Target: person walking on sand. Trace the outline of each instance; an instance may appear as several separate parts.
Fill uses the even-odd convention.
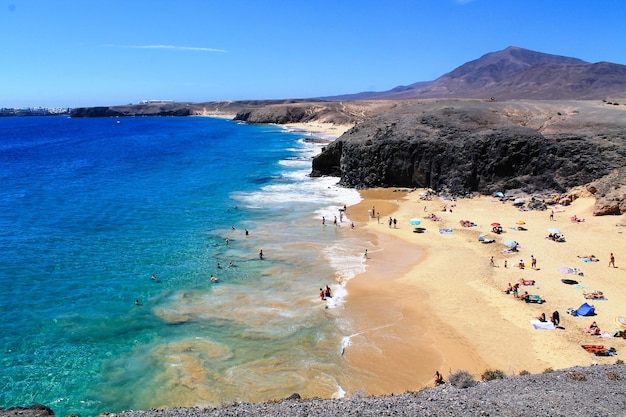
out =
[[[536,264],[537,262],[535,257],[533,256],[535,255],[531,255],[531,267],[532,269],[536,269]]]
[[[492,256],[491,255],[490,262],[490,266],[495,267],[494,257]]]
[[[616,268],[615,263],[614,253],[610,253],[610,258],[608,266],[611,267]]]
[[[439,371],[436,371],[434,375],[433,374],[434,384],[436,386],[446,383],[445,382],[442,375],[441,375]]]
[[[552,209],[550,215],[549,220],[552,221],[554,220],[554,212]]]
[[[364,256],[364,258],[368,258],[368,249],[365,249]]]

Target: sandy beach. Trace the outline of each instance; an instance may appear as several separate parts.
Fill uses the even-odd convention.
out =
[[[293,131],[305,131],[329,140],[334,140],[354,126],[351,124],[340,124],[316,122],[309,122],[305,123],[294,123],[282,124],[280,126]]]
[[[434,196],[429,200],[423,198],[425,190],[390,189],[361,190],[362,202],[347,209],[347,217],[357,225],[351,233],[360,234],[368,249],[367,271],[347,283],[346,314],[357,332],[351,336],[351,345],[345,348],[344,357],[357,377],[341,383],[348,393],[389,394],[431,386],[433,372],[440,371],[446,379],[451,372],[462,368],[479,379],[484,370],[497,369],[511,375],[526,371],[539,374],[545,370],[613,363],[621,356],[595,356],[582,349],[582,344],[599,344],[616,348],[618,355],[626,350],[626,339],[593,336],[583,331],[594,321],[607,336],[619,330],[614,317],[626,315],[626,215],[593,217],[594,198],[581,198],[566,206],[551,206],[546,210],[523,211],[509,202],[487,196],[452,201]],[[337,138],[352,126],[300,123],[286,127]],[[541,296],[545,303],[526,303],[503,291],[521,279],[535,281],[534,285],[520,285],[520,292]],[[530,322],[543,312],[549,318],[554,310],[560,313],[560,327],[554,330],[536,330]],[[596,308],[596,316],[575,317],[567,313],[568,309],[576,309],[586,302]],[[567,241],[557,242],[546,239],[551,228],[559,229]],[[603,291],[605,299],[587,300],[582,293]],[[422,233],[414,233],[416,226],[408,224],[411,218],[421,218]],[[506,241],[519,242],[518,252],[507,252]],[[582,275],[560,273],[562,267],[576,268]],[[498,235],[492,232],[492,223],[501,223],[503,233]],[[596,255],[598,262],[583,262],[581,256]],[[484,233],[493,243],[481,243],[477,238]],[[615,268],[608,266],[610,253],[615,253]],[[575,279],[579,284],[567,286],[561,279]],[[474,222],[474,227],[462,227],[460,220]],[[358,375],[377,375],[366,383]],[[531,268],[531,256],[536,257],[536,269]],[[396,219],[396,226],[389,227],[389,218]],[[516,267],[521,260],[526,264],[524,270]],[[439,221],[429,220],[430,214],[439,217]],[[571,222],[573,215],[585,221]],[[368,216],[371,209],[377,214],[373,219]],[[451,229],[451,233],[440,233],[440,229]]]
[[[504,203],[493,197],[478,197],[453,201],[435,197],[430,201],[422,199],[423,190],[372,189],[360,192],[364,201],[348,209],[348,215],[365,241],[370,242],[367,272],[348,282],[347,315],[354,318],[362,332],[345,351],[346,361],[362,372],[380,374],[377,386],[360,387],[371,394],[398,393],[431,385],[434,371],[439,370],[446,379],[452,370],[464,369],[478,378],[487,369],[498,369],[510,375],[525,371],[538,374],[548,368],[559,369],[580,365],[615,363],[618,356],[594,356],[581,348],[581,344],[601,344],[616,348],[619,355],[626,350],[626,339],[592,336],[584,331],[594,320],[605,333],[612,334],[619,329],[613,318],[626,315],[625,216],[592,217],[594,199],[579,199],[567,206],[556,206],[544,211],[521,211],[509,201]],[[520,294],[526,291],[547,301],[542,304],[526,303],[503,291],[521,278],[536,281],[533,286],[520,286]],[[544,312],[549,318],[553,311],[560,312],[560,328],[553,330],[536,330],[529,321]],[[592,317],[575,317],[565,313],[570,308],[576,309],[586,302],[595,307],[597,315]],[[546,238],[549,228],[559,228],[567,242],[555,242]],[[582,293],[601,290],[606,300],[586,300]],[[415,233],[408,220],[418,217],[422,220],[423,233]],[[508,254],[504,242],[511,240],[519,242],[519,252]],[[585,275],[559,273],[558,269],[565,266],[576,268]],[[498,235],[491,232],[493,222],[502,224],[503,233]],[[487,244],[479,242],[478,237],[483,233],[496,242]],[[594,254],[598,262],[583,262],[579,257]],[[576,279],[579,285],[564,285],[562,278]],[[475,227],[462,227],[461,219],[476,223]],[[615,268],[608,266],[611,251],[615,254]],[[397,219],[397,226],[388,227],[389,217]],[[530,269],[532,254],[537,260],[536,269]],[[372,208],[381,219],[367,217]],[[525,262],[525,269],[515,267],[521,259]],[[451,229],[451,233],[440,234],[439,228]],[[572,223],[572,215],[586,220]],[[436,221],[427,218],[431,213],[442,220]],[[554,220],[550,219],[550,210],[554,209]]]

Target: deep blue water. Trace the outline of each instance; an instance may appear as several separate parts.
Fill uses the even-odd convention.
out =
[[[341,297],[334,299],[330,315],[317,297],[317,288],[328,282],[339,296],[346,280],[362,270],[361,249],[345,232],[350,228],[319,227],[322,214],[331,219],[338,207],[358,201],[358,193],[335,187],[333,179],[308,179],[311,158],[321,146],[302,140],[307,134],[282,130],[274,126],[252,126],[223,119],[199,117],[175,118],[72,119],[63,117],[0,118],[0,354],[0,407],[42,403],[52,407],[57,415],[76,413],[85,416],[107,411],[179,405],[214,405],[233,400],[255,401],[288,396],[293,393],[330,396],[341,392],[342,366],[336,355],[341,347]],[[262,248],[266,259],[257,256]]]

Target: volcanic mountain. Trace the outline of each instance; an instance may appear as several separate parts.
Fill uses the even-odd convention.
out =
[[[552,100],[577,99],[601,99],[619,97],[626,97],[626,66],[607,62],[589,63],[579,59],[537,52],[517,47],[511,46],[504,50],[488,53],[477,59],[466,63],[433,81],[424,81],[382,92],[366,92],[325,98],[335,100],[390,99],[395,100],[433,98],[525,99]]]

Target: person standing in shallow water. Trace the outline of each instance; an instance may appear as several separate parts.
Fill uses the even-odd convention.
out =
[[[261,261],[264,257],[263,250],[261,249],[259,253],[259,259],[261,259]]]

